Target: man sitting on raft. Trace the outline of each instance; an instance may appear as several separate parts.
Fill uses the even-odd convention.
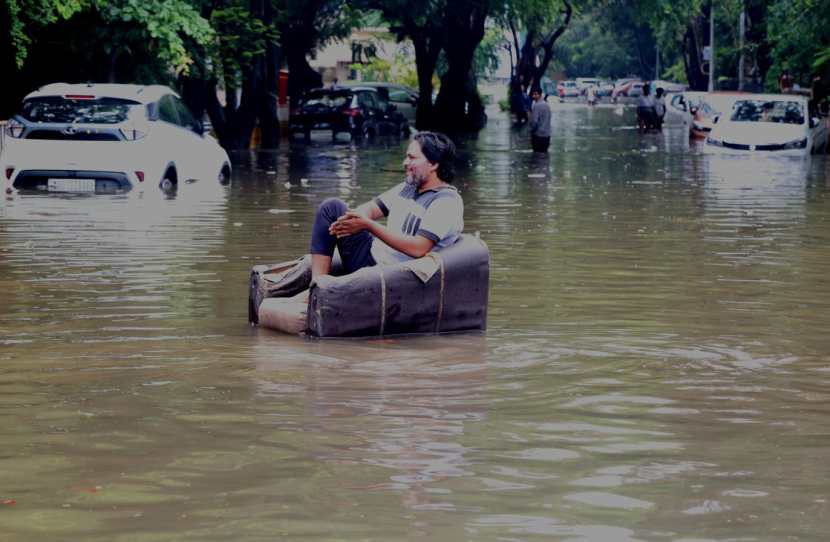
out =
[[[361,268],[381,264],[392,264],[423,256],[433,250],[438,250],[454,244],[463,230],[463,201],[456,189],[450,185],[454,175],[455,146],[446,135],[434,132],[418,132],[408,146],[403,164],[406,176],[405,181],[351,211],[341,199],[333,198],[325,200],[316,211],[311,240],[312,277],[329,274],[334,250],[337,246],[346,274]],[[387,226],[376,221],[387,216]]]

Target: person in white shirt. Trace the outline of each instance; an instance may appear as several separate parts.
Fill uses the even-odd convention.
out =
[[[655,94],[655,115],[656,127],[658,130],[662,130],[662,126],[666,112],[665,97],[664,89],[661,87],[657,87]]]
[[[642,94],[638,100],[637,115],[638,129],[642,131],[646,131],[656,126],[656,113],[655,108],[656,102],[654,97],[650,91],[650,82],[644,82],[642,89]]]
[[[311,239],[312,277],[329,274],[334,248],[338,248],[345,272],[350,273],[364,267],[394,263],[424,256],[430,251],[442,249],[455,243],[463,230],[463,201],[457,190],[452,186],[455,146],[446,135],[435,132],[418,132],[408,147],[403,164],[406,172],[406,180],[351,211],[341,199],[329,198],[320,205],[315,216]],[[387,216],[386,226],[376,221]]]

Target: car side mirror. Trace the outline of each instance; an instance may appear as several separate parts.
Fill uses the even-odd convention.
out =
[[[713,124],[717,124],[719,122],[720,116],[721,115],[715,115],[713,119]]]
[[[819,123],[819,118],[815,117],[811,117],[809,122],[809,126],[811,129],[817,127]]]
[[[697,113],[698,109],[697,107],[690,107],[689,112],[694,115],[695,114]]]

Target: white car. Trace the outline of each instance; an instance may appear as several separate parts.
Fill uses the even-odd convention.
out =
[[[761,152],[779,155],[804,155],[814,152],[821,152],[827,146],[827,125],[818,118],[808,117],[808,101],[806,96],[782,94],[753,94],[735,100],[730,114],[717,119],[713,128],[706,139],[705,149],[709,152]]]
[[[714,92],[692,91],[686,91],[671,95],[667,103],[667,118],[676,121],[681,121],[688,131],[690,138],[702,140],[706,138],[714,125],[714,119],[729,115],[736,100],[747,96],[747,93],[726,92],[718,91]]]
[[[7,123],[0,169],[7,182],[17,189],[56,192],[120,193],[145,185],[158,185],[166,189],[174,188],[181,182],[196,179],[224,182],[230,179],[231,165],[227,154],[214,138],[207,134],[175,92],[168,87],[119,84],[76,84],[56,83],[41,88],[25,97],[18,113]]]

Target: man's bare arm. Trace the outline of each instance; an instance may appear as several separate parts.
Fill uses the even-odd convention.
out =
[[[382,211],[374,200],[371,200],[363,204],[362,204],[355,209],[355,212],[371,220],[377,220],[384,216]]]

